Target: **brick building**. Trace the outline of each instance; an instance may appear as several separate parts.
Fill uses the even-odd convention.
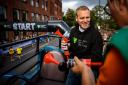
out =
[[[62,1],[60,0],[0,0],[0,22],[22,22],[27,21],[31,22],[33,21],[37,22],[41,22],[49,20],[61,20],[62,18]],[[17,38],[20,34],[20,41],[25,36],[28,34],[25,32],[0,32],[0,41],[1,43],[4,39],[4,41],[8,41],[10,42],[16,40],[16,36]],[[28,33],[31,34],[33,33]],[[0,29],[2,29],[1,27]]]

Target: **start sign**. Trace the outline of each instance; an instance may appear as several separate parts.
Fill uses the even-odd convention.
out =
[[[12,22],[14,23],[10,22],[6,22],[8,23],[3,22],[1,23],[0,21],[0,28],[3,28],[1,29],[0,30],[1,31],[21,31],[34,32],[32,31],[37,32],[55,32],[57,28],[57,26],[53,25],[48,25],[48,22]]]
[[[34,30],[35,23],[13,23],[13,29],[16,30]]]

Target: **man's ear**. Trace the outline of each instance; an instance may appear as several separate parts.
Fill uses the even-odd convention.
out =
[[[127,11],[127,5],[125,0],[120,0],[119,7],[120,11],[123,12]]]
[[[78,18],[77,14],[75,17],[76,21],[78,21],[77,16]]]
[[[76,20],[77,22],[77,17]]]

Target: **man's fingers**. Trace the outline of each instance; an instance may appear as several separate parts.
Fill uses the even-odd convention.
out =
[[[74,59],[74,60],[76,64],[82,62],[78,59],[79,58],[75,56]]]

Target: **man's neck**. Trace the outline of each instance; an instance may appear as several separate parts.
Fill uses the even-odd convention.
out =
[[[86,30],[82,29],[79,25],[79,30],[80,32],[84,32]]]

